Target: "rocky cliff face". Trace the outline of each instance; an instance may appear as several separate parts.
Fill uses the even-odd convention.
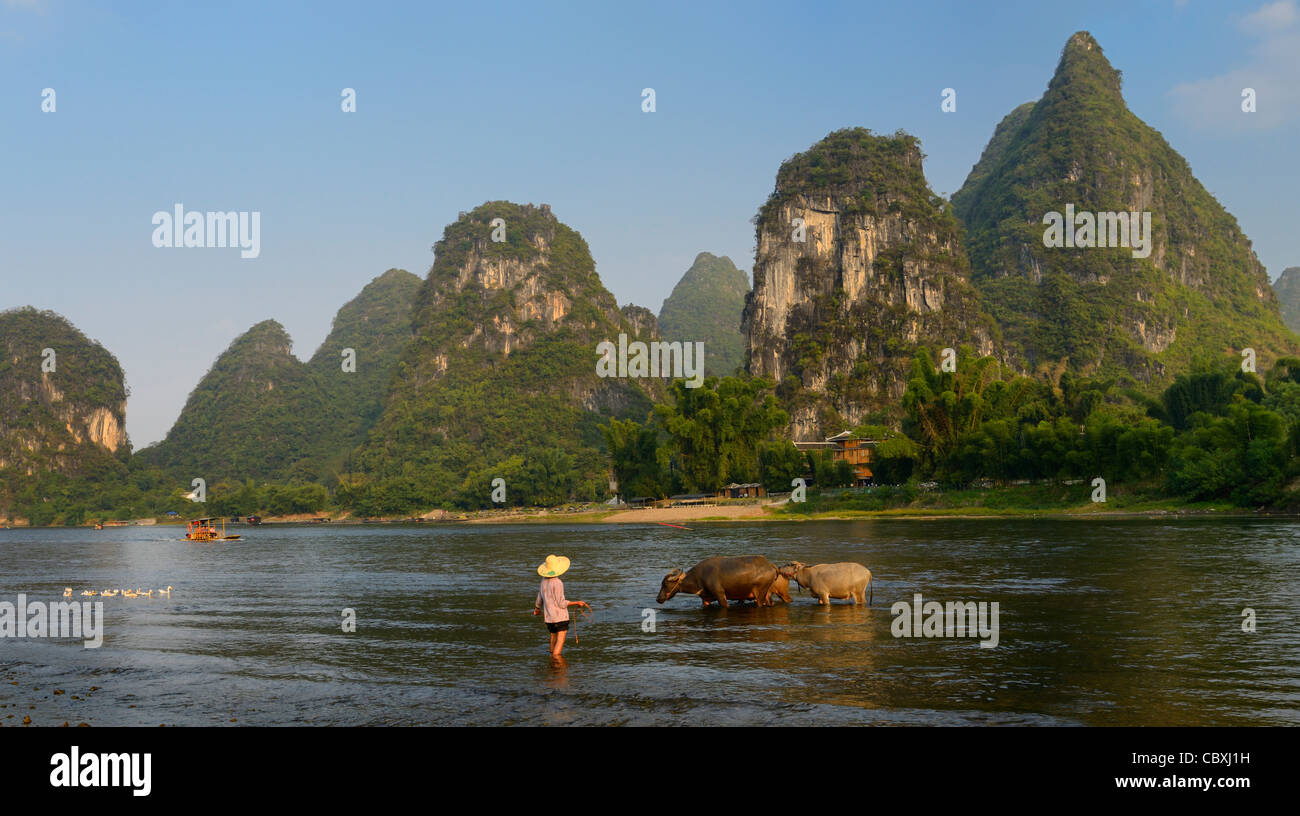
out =
[[[937,348],[969,346],[983,354],[993,353],[996,333],[968,279],[968,262],[959,240],[959,227],[946,202],[933,194],[924,180],[919,142],[905,133],[883,138],[861,128],[836,132],[780,167],[775,191],[759,213],[753,287],[743,313],[750,373],[777,381],[797,439],[809,439],[841,430],[878,412],[895,410],[905,389],[911,357],[920,345]]]
[[[1300,267],[1291,267],[1284,270],[1278,278],[1272,285],[1279,303],[1281,315],[1288,328],[1296,332],[1300,332]]]
[[[29,307],[0,313],[0,471],[18,478],[51,472],[75,476],[116,461],[114,455],[129,455],[129,444],[125,429],[126,388],[120,365],[112,354],[88,338],[61,316]]]
[[[412,324],[414,339],[401,360],[382,416],[361,454],[366,471],[379,480],[417,473],[424,490],[421,500],[435,505],[479,468],[506,467],[513,456],[526,463],[557,454],[571,457],[584,478],[605,485],[605,470],[598,424],[610,416],[646,416],[652,395],[663,387],[657,381],[603,378],[596,376],[596,344],[625,332],[633,340],[641,333],[601,283],[584,239],[554,216],[547,205],[521,205],[503,201],[486,203],[449,225],[435,248],[435,260],[416,300]]]
[[[1022,105],[1005,118],[953,203],[966,228],[975,282],[1003,332],[1009,350],[1027,369],[1043,373],[1066,370],[1117,377],[1154,390],[1198,355],[1236,354],[1244,347],[1254,348],[1263,364],[1294,349],[1298,339],[1282,325],[1276,301],[1263,270],[1239,226],[1195,178],[1185,160],[1128,109],[1121,94],[1121,78],[1090,33],[1080,31],[1070,37],[1046,92],[1038,102]],[[1143,250],[1129,234],[1129,246],[1087,246],[1101,236],[1099,213],[1150,213],[1152,229],[1150,246]],[[1045,247],[1046,218],[1073,212],[1082,241]]]

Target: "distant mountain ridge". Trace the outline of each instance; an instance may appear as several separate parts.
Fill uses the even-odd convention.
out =
[[[369,283],[359,295],[339,310],[330,334],[308,363],[301,362],[291,353],[292,341],[282,325],[272,319],[258,323],[230,344],[194,389],[164,441],[138,452],[140,459],[187,483],[198,476],[208,481],[282,480],[325,481],[345,468],[346,460],[376,420],[399,355],[410,340],[410,307],[420,279],[404,270],[390,270]],[[353,350],[354,370],[343,369],[345,349]]]
[[[1286,268],[1272,285],[1278,299],[1282,317],[1286,324],[1292,331],[1300,332],[1300,266]]]
[[[744,366],[745,339],[740,327],[745,300],[750,288],[748,276],[727,257],[701,252],[661,305],[658,321],[660,335],[667,341],[703,342],[705,350],[705,376],[727,376]]]

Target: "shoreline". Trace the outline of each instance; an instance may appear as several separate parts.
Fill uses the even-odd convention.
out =
[[[830,510],[808,513],[784,513],[777,510],[784,502],[762,504],[727,504],[652,508],[558,511],[551,509],[462,511],[458,512],[434,511],[418,516],[358,519],[345,512],[335,516],[304,514],[279,517],[263,517],[261,524],[229,523],[232,528],[269,526],[448,525],[541,524],[654,524],[674,525],[722,523],[762,523],[881,520],[907,520],[920,521],[998,519],[1111,520],[1145,518],[1211,518],[1234,519],[1255,518],[1300,519],[1300,513],[1211,507],[1107,509],[1094,509],[1088,506],[1072,506],[1059,509],[1017,508],[984,509],[977,507],[932,508],[908,507],[873,510]],[[141,520],[108,528],[143,526],[181,527],[185,521]],[[4,526],[0,529],[45,529],[19,524]],[[329,518],[323,522],[314,519]]]
[[[1298,513],[1244,511],[1239,508],[1221,509],[1194,508],[1172,509],[1163,508],[1096,510],[1088,508],[997,510],[978,512],[976,508],[897,508],[882,510],[832,510],[807,514],[788,514],[775,511],[784,503],[767,504],[692,506],[563,512],[532,510],[513,512],[491,511],[470,511],[417,521],[407,518],[331,520],[330,525],[388,524],[446,524],[469,525],[522,524],[672,524],[746,523],[753,524],[791,522],[883,520],[961,520],[1031,518],[1106,520],[1141,518],[1300,518]],[[304,524],[292,519],[267,518],[263,524]]]

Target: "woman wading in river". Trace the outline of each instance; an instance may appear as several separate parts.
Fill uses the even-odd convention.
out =
[[[577,606],[590,610],[590,606],[584,601],[566,601],[564,594],[564,585],[558,577],[569,569],[571,559],[551,554],[537,569],[538,574],[543,576],[533,611],[533,615],[543,614],[550,637],[550,654],[555,658],[560,657],[565,640],[569,623],[569,607]]]

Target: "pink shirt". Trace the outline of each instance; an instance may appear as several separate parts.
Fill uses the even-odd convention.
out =
[[[535,605],[543,609],[545,623],[556,623],[569,620],[568,607],[564,594],[563,582],[558,577],[542,578],[539,591]]]

